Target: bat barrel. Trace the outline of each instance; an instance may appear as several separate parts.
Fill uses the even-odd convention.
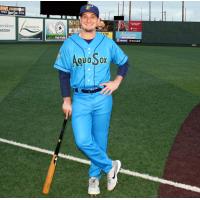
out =
[[[43,188],[43,194],[48,194],[50,189],[51,185],[55,170],[56,167],[57,155],[54,154],[51,161],[48,171],[45,182]]]

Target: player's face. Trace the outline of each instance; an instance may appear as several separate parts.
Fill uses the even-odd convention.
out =
[[[84,13],[83,13],[80,19],[80,23],[83,30],[87,32],[91,32],[95,31],[97,26],[98,26],[99,22],[99,19],[94,13],[86,12]]]

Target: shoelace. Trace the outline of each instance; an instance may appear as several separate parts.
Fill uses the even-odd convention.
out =
[[[96,187],[97,183],[96,184],[96,179],[90,179],[89,182],[90,187]]]
[[[110,184],[112,182],[112,178],[108,178],[108,183]]]

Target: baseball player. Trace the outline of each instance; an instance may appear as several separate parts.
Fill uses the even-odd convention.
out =
[[[92,162],[89,171],[89,181],[88,194],[92,195],[96,195],[100,193],[99,182],[102,172],[107,173],[107,188],[110,192],[114,189],[117,183],[117,175],[121,167],[121,162],[118,160],[113,161],[107,154],[108,133],[112,108],[112,94],[119,86],[128,70],[128,57],[114,41],[95,31],[100,21],[99,16],[99,11],[97,7],[88,3],[80,8],[80,18],[81,32],[73,35],[66,39],[61,47],[54,66],[59,72],[61,92],[63,99],[62,109],[66,116],[70,116],[72,113],[72,125],[75,141],[77,146],[88,158]],[[118,66],[117,76],[112,82],[110,79],[110,65],[112,62]],[[73,88],[73,102],[71,101],[70,86]]]

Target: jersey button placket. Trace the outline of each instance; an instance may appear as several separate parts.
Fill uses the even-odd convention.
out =
[[[92,54],[91,53],[90,48],[88,48],[88,55]]]
[[[90,57],[91,51],[90,53],[90,48],[88,48],[88,57]],[[88,69],[89,72],[91,69],[90,67],[92,66],[90,66]]]
[[[91,83],[91,63],[88,63],[87,72],[87,80],[86,78],[87,82],[87,83],[90,87]],[[87,48],[88,57],[89,57],[92,59],[91,55],[90,57],[91,51],[91,48],[89,48],[91,47]]]

